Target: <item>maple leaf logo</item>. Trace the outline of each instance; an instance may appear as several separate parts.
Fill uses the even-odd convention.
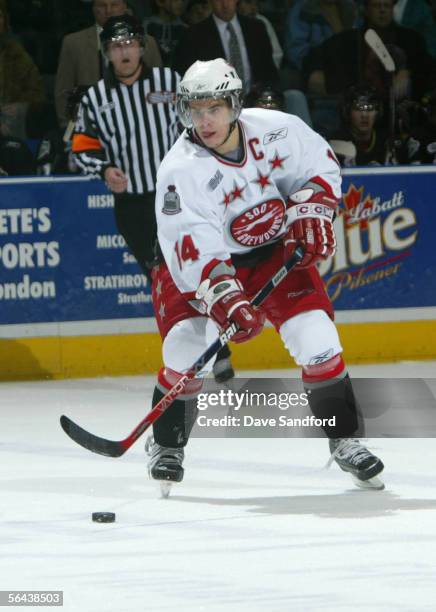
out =
[[[348,189],[347,193],[343,195],[342,201],[342,205],[340,209],[340,214],[345,214],[345,226],[348,228],[358,223],[361,229],[366,229],[368,226],[368,218],[362,218],[362,214],[363,210],[372,208],[373,204],[373,200],[370,194],[363,199],[364,186],[358,189],[352,184],[351,184]]]

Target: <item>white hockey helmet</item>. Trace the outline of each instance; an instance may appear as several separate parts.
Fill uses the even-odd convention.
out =
[[[241,111],[242,105],[241,96],[243,88],[242,83],[234,67],[221,58],[208,61],[197,61],[187,70],[179,84],[177,92],[177,110],[181,123],[187,128],[193,127],[190,105],[190,101],[210,98],[215,99],[228,99],[232,110],[232,122],[237,119]]]

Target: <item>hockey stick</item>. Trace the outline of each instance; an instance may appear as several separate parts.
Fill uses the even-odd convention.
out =
[[[238,326],[233,322],[221,333],[219,337],[197,360],[182,377],[151,410],[126,438],[120,441],[114,441],[105,439],[88,432],[63,414],[60,419],[61,426],[67,435],[80,445],[93,452],[112,457],[121,457],[132,445],[169,407],[172,403],[183,391],[187,383],[197,375],[209,361],[234,335],[238,330]],[[298,247],[294,253],[254,297],[251,303],[254,306],[260,306],[274,289],[301,260],[304,254],[302,248]]]
[[[389,135],[392,146],[395,135],[395,96],[393,84],[393,75],[396,69],[395,62],[378,34],[373,29],[369,29],[365,32],[364,37],[365,41],[375,54],[389,75],[390,80],[389,93],[389,110],[390,114],[389,121],[390,133]]]
[[[71,120],[70,120],[65,130],[63,137],[63,141],[64,143],[68,143],[71,139],[74,131],[75,125],[75,121]]]
[[[387,72],[391,73],[395,72],[395,64],[392,57],[388,51],[385,45],[376,31],[370,28],[364,33],[364,38],[369,47],[371,48],[382,64]]]

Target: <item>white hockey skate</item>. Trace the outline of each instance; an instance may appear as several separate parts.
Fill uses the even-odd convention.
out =
[[[167,499],[170,495],[173,485],[173,483],[168,481],[159,481],[160,494],[163,499]]]
[[[146,451],[150,457],[148,466],[149,476],[159,483],[161,497],[168,498],[174,483],[178,483],[183,480],[184,472],[182,465],[184,457],[184,448],[171,448],[161,446],[155,442],[151,436],[146,440]]]
[[[356,439],[350,438],[329,439],[329,444],[331,456],[327,464],[329,468],[334,460],[343,471],[349,472],[355,485],[362,489],[369,490],[381,490],[385,488],[384,484],[378,476],[384,468],[382,461],[374,455]]]
[[[371,478],[365,481],[358,478],[352,474],[350,474],[353,481],[356,486],[362,489],[367,490],[384,490],[385,486],[384,482],[377,476]]]

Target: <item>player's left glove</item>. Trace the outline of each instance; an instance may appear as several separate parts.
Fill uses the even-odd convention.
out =
[[[336,240],[333,225],[334,212],[338,201],[333,195],[323,191],[314,192],[312,188],[304,188],[291,195],[289,201],[290,207],[287,213],[289,226],[284,238],[284,255],[285,261],[291,257],[297,246],[303,246],[305,254],[298,266],[300,268],[306,268],[312,266],[334,254],[336,247]]]

